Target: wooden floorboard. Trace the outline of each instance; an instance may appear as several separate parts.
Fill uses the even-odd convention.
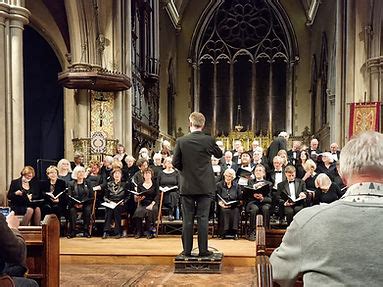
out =
[[[254,267],[244,267],[224,266],[221,274],[174,274],[172,266],[166,265],[122,265],[100,264],[96,265],[84,264],[72,264],[62,263],[61,268],[60,287],[88,286],[207,286],[211,287],[220,286],[256,286],[256,273]]]
[[[173,265],[174,257],[182,251],[182,246],[180,236],[162,236],[149,240],[145,238],[135,239],[131,237],[127,238],[115,239],[114,238],[102,239],[98,237],[94,238],[75,238],[71,239],[63,238],[60,239],[60,259],[62,263],[83,264],[134,264],[161,265]],[[216,249],[224,254],[223,264],[227,266],[254,266],[255,262],[255,243],[242,239],[234,241],[230,239],[223,240],[215,239],[209,239],[209,247]],[[193,246],[197,246],[196,238]]]

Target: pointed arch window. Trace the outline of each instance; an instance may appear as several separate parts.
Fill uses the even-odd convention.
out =
[[[291,26],[282,8],[277,1],[267,0],[222,0],[212,2],[202,17],[194,35],[191,51],[191,57],[194,69],[193,79],[194,83],[194,108],[206,114],[208,127],[214,135],[228,134],[237,124],[241,124],[245,129],[260,133],[284,129],[291,130],[291,115],[293,62],[297,59],[297,48]],[[237,113],[240,106],[240,118]]]

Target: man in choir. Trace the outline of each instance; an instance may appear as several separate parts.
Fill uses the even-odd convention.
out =
[[[262,147],[258,147],[256,148],[255,148],[252,155],[253,157],[253,163],[256,167],[257,164],[261,164],[265,167],[266,173],[267,176],[270,171],[270,166],[269,166],[267,158],[264,156],[263,155],[263,149]]]
[[[249,230],[248,239],[251,241],[255,241],[256,219],[256,215],[262,212],[264,221],[264,226],[269,227],[270,223],[270,209],[272,201],[270,194],[271,186],[271,182],[265,180],[266,172],[265,167],[261,164],[257,164],[254,170],[254,174],[255,178],[249,182],[249,186],[256,190],[252,195],[252,196],[244,198],[247,202],[246,203],[246,210],[249,214]],[[243,191],[246,192],[246,190]]]
[[[283,160],[280,156],[275,156],[273,160],[273,169],[270,173],[268,179],[272,184],[272,189],[271,193],[273,210],[274,210],[274,214],[279,218],[281,218],[283,209],[283,202],[281,201],[280,200],[278,196],[277,189],[278,184],[285,180],[286,180],[286,178],[283,167]]]
[[[237,170],[237,175],[238,185],[240,186],[244,186],[248,185],[249,180],[251,179],[254,166],[252,163],[252,159],[250,154],[249,152],[245,152],[241,154],[241,163]]]
[[[230,168],[236,171],[238,169],[238,165],[232,161],[232,152],[230,151],[226,151],[224,155],[224,162],[221,166],[221,169],[223,173],[225,170]]]
[[[277,155],[278,151],[282,149],[287,150],[287,143],[289,136],[287,132],[283,131],[279,133],[278,137],[275,138],[272,142],[268,148],[267,153],[267,157],[269,161],[270,164],[274,163],[273,162],[274,157]]]
[[[249,151],[250,153],[254,153],[255,150],[260,147],[259,141],[254,139],[252,143],[251,144],[251,149]]]
[[[319,144],[319,141],[315,138],[313,138],[310,142],[310,146],[308,150],[308,151],[310,158],[314,160],[315,161],[317,161],[317,157],[322,153],[320,149],[318,148]]]
[[[301,145],[301,141],[293,141],[292,145],[292,149],[288,151],[287,150],[288,159],[289,163],[295,166],[299,160],[300,154]]]
[[[332,157],[335,162],[339,161],[340,157],[340,152],[338,144],[334,142],[330,146],[330,150]]]
[[[306,194],[306,187],[305,183],[302,179],[296,178],[296,170],[294,166],[290,165],[285,168],[286,181],[285,180],[278,184],[277,189],[278,197],[284,200],[283,206],[285,216],[289,225],[291,223],[294,215],[304,208],[305,204]]]
[[[211,203],[211,195],[216,189],[211,162],[211,154],[219,159],[222,155],[222,151],[217,145],[212,137],[205,135],[202,131],[205,125],[205,119],[204,115],[198,112],[193,112],[189,117],[190,134],[178,138],[174,152],[173,160],[173,164],[180,172],[181,185],[180,189],[183,219],[182,244],[183,242],[183,255],[187,256],[191,256],[193,244],[193,240],[194,218],[197,217],[199,256],[210,256],[214,253],[208,250],[208,226],[209,214]]]
[[[283,238],[282,244],[273,253],[270,259],[273,269],[273,280],[282,286],[293,286],[299,273],[303,274],[303,284],[309,286],[381,286],[383,279],[383,261],[379,249],[382,241],[383,231],[380,227],[382,219],[383,209],[383,134],[371,131],[363,133],[349,141],[342,150],[340,161],[340,173],[345,183],[349,187],[345,195],[339,200],[327,205],[319,205],[304,209],[296,215]]]

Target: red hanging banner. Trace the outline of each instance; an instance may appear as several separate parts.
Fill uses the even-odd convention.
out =
[[[350,117],[349,134],[349,138],[362,132],[367,131],[379,131],[379,126],[380,112],[381,102],[371,102],[369,103],[351,103],[350,108]]]

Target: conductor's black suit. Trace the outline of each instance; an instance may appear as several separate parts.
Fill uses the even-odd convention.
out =
[[[183,227],[182,238],[184,253],[187,256],[191,254],[193,243],[193,231],[194,217],[197,216],[198,230],[198,244],[200,256],[208,255],[208,219],[211,200],[211,196],[216,188],[211,161],[211,154],[218,158],[222,157],[222,151],[215,143],[214,139],[200,131],[194,131],[187,135],[177,139],[176,145],[173,156],[173,164],[180,172],[180,189],[183,219]]]

